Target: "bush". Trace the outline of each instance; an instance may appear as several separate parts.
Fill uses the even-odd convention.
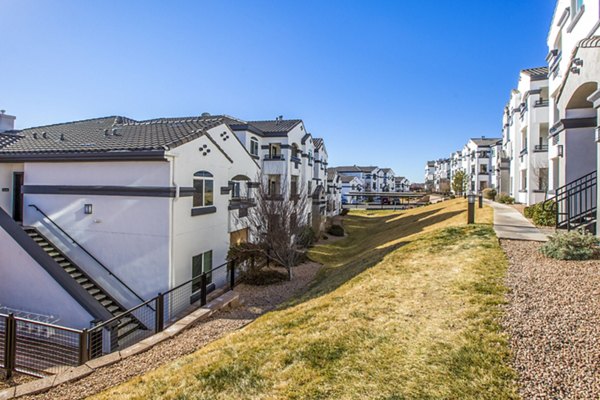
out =
[[[449,199],[454,199],[457,197],[455,195],[451,194],[449,197]]]
[[[342,209],[340,213],[341,216],[344,216],[348,214],[349,213],[349,209]]]
[[[595,256],[597,252],[598,240],[595,236],[584,230],[566,232],[557,232],[550,237],[549,241],[540,248],[541,253],[548,257],[561,260],[586,260]]]
[[[514,198],[513,198],[508,195],[504,193],[501,193],[496,196],[496,201],[503,204],[514,204]]]
[[[316,240],[316,234],[312,227],[308,226],[305,226],[301,233],[299,234],[297,242],[298,245],[303,248],[307,248],[313,245]]]
[[[343,227],[339,225],[332,225],[327,231],[327,233],[333,236],[343,237],[345,232]]]
[[[543,202],[527,207],[525,207],[524,212],[525,217],[532,219],[535,225],[542,226],[555,226],[556,222],[556,215],[554,211],[550,208],[550,210],[545,210]]]
[[[497,191],[495,189],[491,188],[487,188],[482,191],[483,198],[490,200],[494,200],[495,199],[497,195]]]

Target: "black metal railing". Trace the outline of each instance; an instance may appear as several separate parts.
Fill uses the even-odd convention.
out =
[[[555,190],[555,196],[545,201],[543,206],[546,211],[554,211],[556,216],[556,228],[569,230],[576,229],[580,227],[587,227],[595,229],[597,204],[597,171],[593,171]]]
[[[52,219],[37,206],[33,204],[28,206],[33,208],[41,214],[56,228],[69,239],[72,243],[78,247],[93,260],[111,276],[115,278],[118,282],[138,299],[144,302],[145,300],[139,295],[129,286],[121,279],[92,254],[82,245],[78,242],[71,236],[61,227]]]
[[[549,106],[549,99],[538,99],[540,100],[536,100],[534,104],[534,107],[545,107]]]
[[[523,148],[520,152],[520,154],[519,152],[520,156],[524,156],[524,155],[528,154],[528,150],[527,148]]]
[[[285,158],[283,154],[269,154],[271,155],[266,155],[264,156],[264,160],[270,161],[271,160],[275,160],[279,161],[281,160],[285,160]]]
[[[534,152],[547,152],[548,150],[548,145],[546,144],[542,144],[538,145],[535,145],[534,148]]]
[[[84,331],[18,317],[11,313],[7,315],[0,314],[0,338],[3,345],[0,349],[0,367],[5,369],[8,380],[15,371],[21,373],[38,377],[42,377],[66,371],[85,362],[83,347],[83,337]]]
[[[229,261],[199,275],[127,311],[90,329],[86,332],[87,344],[87,358],[92,359],[128,347],[156,333],[160,332],[198,307],[206,305],[209,293],[217,289],[216,285],[211,282],[220,270],[226,269],[225,287],[232,291],[235,285],[235,262]],[[154,312],[149,312],[147,306],[153,306]],[[139,320],[140,324],[136,327],[134,322]]]
[[[130,346],[150,336],[163,330],[199,307],[207,304],[209,293],[218,289],[210,282],[220,270],[226,269],[226,275],[223,286],[219,290],[233,290],[236,282],[236,265],[234,261],[229,261],[183,283],[165,292],[89,329],[80,330],[33,320],[17,317],[13,314],[0,314],[0,368],[5,370],[7,379],[15,372],[41,377],[57,374],[83,364],[89,360]]]

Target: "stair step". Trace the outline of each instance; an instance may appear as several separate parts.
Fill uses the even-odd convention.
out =
[[[46,251],[50,257],[54,257],[53,258],[57,256],[60,256],[60,253],[57,251]]]
[[[68,273],[79,270],[76,267],[72,266],[73,265],[69,262],[59,262],[59,265]]]
[[[120,308],[118,306],[114,305],[110,306],[105,308],[110,312],[110,313],[114,315],[119,309],[120,311]]]
[[[80,285],[86,290],[87,290],[94,287],[94,284],[90,282]]]
[[[100,292],[99,294],[94,295],[94,298],[99,301],[101,301],[107,298],[107,295]]]
[[[76,279],[83,276],[84,275],[80,272],[76,270],[75,272],[71,273],[70,272],[70,276],[74,279]]]
[[[100,289],[98,289],[97,287],[89,290],[88,289],[88,293],[93,296],[99,293],[101,293]]]
[[[134,323],[132,322],[118,329],[117,334],[118,340],[122,340],[142,328],[140,326],[138,323]]]
[[[109,299],[106,299],[100,302],[102,306],[106,308],[107,307],[115,303],[113,301]]]

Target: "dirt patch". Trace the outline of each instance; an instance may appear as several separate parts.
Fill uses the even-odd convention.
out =
[[[600,264],[599,260],[585,261],[562,261],[546,258],[539,251],[540,244],[535,242],[502,240],[501,244],[509,259],[509,269],[507,280],[509,302],[504,324],[509,333],[514,365],[519,374],[520,394],[526,399],[600,399]]]
[[[206,321],[201,322],[173,338],[159,344],[148,351],[128,358],[116,364],[98,370],[91,375],[78,381],[56,387],[47,392],[33,396],[26,396],[21,399],[82,399],[138,376],[185,355],[190,354],[209,343],[251,322],[259,316],[273,309],[293,296],[300,293],[307,288],[320,268],[320,264],[309,262],[294,268],[294,279],[267,286],[251,286],[243,283],[235,288],[240,297],[240,306],[222,311]]]

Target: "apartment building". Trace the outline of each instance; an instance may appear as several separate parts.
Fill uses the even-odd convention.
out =
[[[355,195],[351,195],[351,193],[359,193],[364,192],[365,186],[363,179],[353,175],[345,175],[340,173],[341,189],[341,198],[342,204],[354,204],[361,203],[365,200],[365,196]]]
[[[402,176],[397,176],[399,177],[395,177],[395,182],[394,191],[400,193],[405,192],[409,192],[411,183],[408,179]]]
[[[1,277],[0,304],[16,312],[28,312],[51,317],[54,323],[79,329],[89,327],[92,321],[103,321],[225,262],[230,243],[250,239],[245,216],[253,206],[253,192],[260,174],[260,165],[240,142],[223,117],[164,118],[141,121],[119,116],[113,116],[38,127],[17,131],[8,128],[0,136],[0,270]],[[198,299],[199,286],[189,285],[189,293],[169,305],[170,312],[176,312]],[[218,286],[226,281],[226,268],[211,275],[209,285]]]
[[[424,177],[425,179],[424,183],[426,192],[427,191],[433,191],[435,188],[435,161],[427,161],[425,168],[425,173]]]
[[[442,159],[435,160],[434,175],[434,181],[433,185],[434,187],[433,191],[440,193],[446,193],[450,192],[451,186],[451,162],[449,158]]]
[[[335,168],[327,168],[326,172],[327,174],[327,215],[330,217],[337,215],[341,212],[342,200],[342,177]]]
[[[509,162],[509,189],[506,193],[515,198],[517,202],[530,205],[544,200],[548,187],[548,144],[549,124],[548,105],[549,107],[548,71],[547,67],[524,69],[520,73],[518,87],[511,92],[511,96],[505,111],[502,142]]]

